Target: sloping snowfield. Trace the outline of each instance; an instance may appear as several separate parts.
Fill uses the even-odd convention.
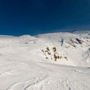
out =
[[[69,33],[65,32],[66,33],[54,33],[38,35],[35,36],[25,35],[17,37],[11,36],[0,36],[0,90],[90,90],[90,33],[89,31],[85,32],[80,32],[76,31],[78,32]]]

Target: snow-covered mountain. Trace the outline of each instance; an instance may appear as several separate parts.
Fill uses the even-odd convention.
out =
[[[81,31],[76,31],[72,33],[65,32],[55,33],[42,34],[34,36],[26,35],[21,36],[17,37],[13,36],[0,36],[0,90],[90,90],[90,84],[89,86],[90,80],[89,81],[90,77],[90,31],[85,31],[87,32]]]

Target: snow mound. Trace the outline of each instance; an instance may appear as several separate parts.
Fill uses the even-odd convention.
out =
[[[90,34],[90,30],[79,30],[81,31],[75,30],[77,31],[73,31],[73,33],[78,34],[88,34],[89,35]]]

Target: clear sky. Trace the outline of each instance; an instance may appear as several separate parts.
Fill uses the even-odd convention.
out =
[[[90,0],[0,0],[0,34],[16,35],[29,34],[33,35],[35,34],[44,33],[53,32],[66,31],[70,31],[74,29],[90,30]]]

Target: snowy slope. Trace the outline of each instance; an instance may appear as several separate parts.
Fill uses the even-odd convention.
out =
[[[77,36],[77,34],[67,33],[55,33],[51,34],[48,34],[35,36],[43,40],[43,41],[47,41],[45,42],[52,45],[47,45],[46,47],[44,46],[46,49],[47,47],[50,48],[50,51],[52,55],[48,55],[47,57],[51,57],[49,56],[53,57],[53,54],[55,53],[59,54],[57,55],[61,57],[55,61],[57,62],[61,64],[64,63],[62,64],[66,64],[76,66],[90,66],[90,62],[87,62],[88,56],[84,61],[83,58],[84,58],[83,55],[86,51],[87,52],[90,46],[90,37],[88,34],[85,38],[85,36],[80,37],[82,36],[78,34]],[[54,46],[57,50],[56,52],[53,52],[53,48]],[[51,62],[54,61],[56,60],[52,60]],[[45,52],[45,49],[44,50]]]
[[[11,36],[0,36],[0,90],[90,90],[90,45],[90,35],[85,33],[82,34],[81,32],[75,33],[65,33],[59,32],[61,33],[53,33],[37,35],[35,36],[25,35],[17,37]]]

